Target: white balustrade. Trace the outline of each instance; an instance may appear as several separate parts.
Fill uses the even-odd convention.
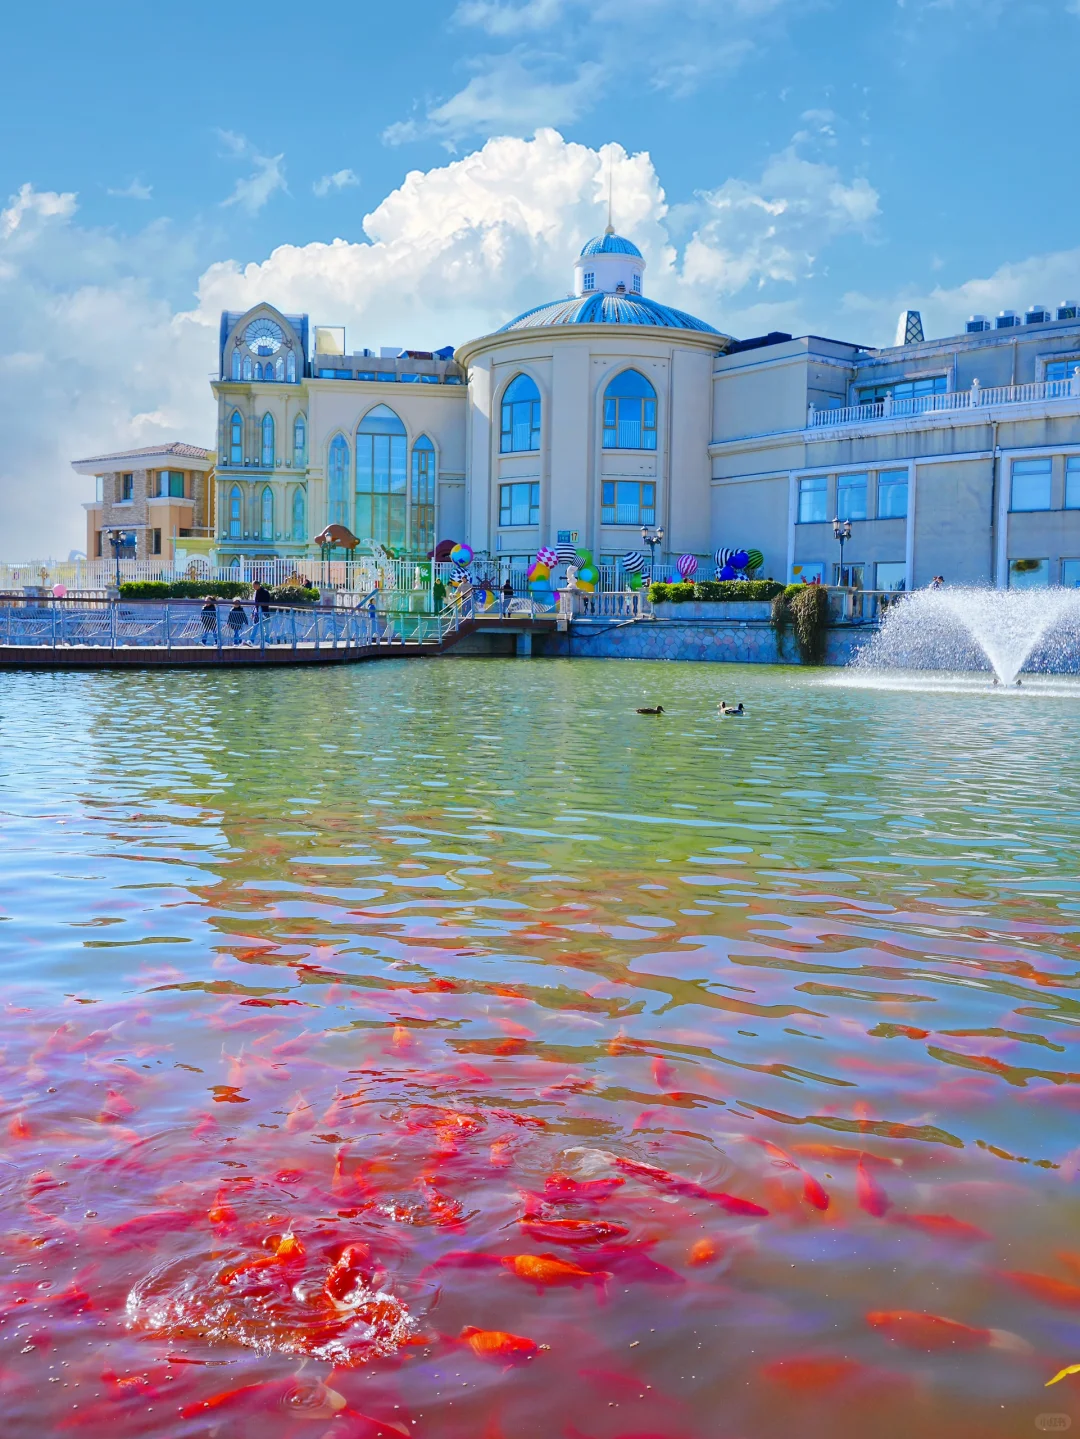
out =
[[[922,414],[957,411],[971,408],[1068,400],[1080,400],[1080,372],[1069,379],[1041,381],[1018,385],[983,387],[975,380],[972,389],[897,399],[890,396],[868,403],[822,410],[813,404],[808,407],[807,427],[816,429],[870,421],[914,417]]]

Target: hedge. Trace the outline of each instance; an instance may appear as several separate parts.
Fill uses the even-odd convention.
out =
[[[225,600],[241,599],[250,601],[254,588],[251,583],[236,581],[134,581],[122,582],[119,595],[125,600],[203,599],[210,598]],[[270,590],[271,601],[278,605],[311,605],[320,601],[319,589],[282,586]]]
[[[757,580],[701,581],[669,584],[660,582],[653,583],[649,590],[649,598],[652,603],[682,603],[694,601],[717,602],[756,601],[770,601],[777,595],[784,593],[784,586],[773,580]]]

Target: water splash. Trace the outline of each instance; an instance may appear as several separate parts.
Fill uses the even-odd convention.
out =
[[[1038,669],[1058,672],[1075,670],[1080,662],[1080,592],[1061,588],[999,590],[987,587],[954,587],[919,591],[893,603],[878,634],[852,664],[861,670],[991,670],[1000,684],[1013,685],[1026,664],[1033,661]]]

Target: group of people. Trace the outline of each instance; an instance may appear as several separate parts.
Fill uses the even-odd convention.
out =
[[[271,595],[268,589],[260,583],[253,593],[250,620],[252,638],[245,643],[257,643],[259,638],[259,626],[265,622],[270,613]],[[217,600],[208,596],[201,609],[202,643],[216,644],[218,640],[218,623]],[[237,596],[226,616],[225,625],[231,633],[233,645],[242,644],[241,635],[249,623],[249,617],[241,600]]]

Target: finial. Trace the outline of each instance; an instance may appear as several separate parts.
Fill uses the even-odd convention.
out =
[[[608,168],[608,219],[605,234],[609,236],[615,234],[612,220],[613,169],[612,161],[612,157],[609,151]]]

